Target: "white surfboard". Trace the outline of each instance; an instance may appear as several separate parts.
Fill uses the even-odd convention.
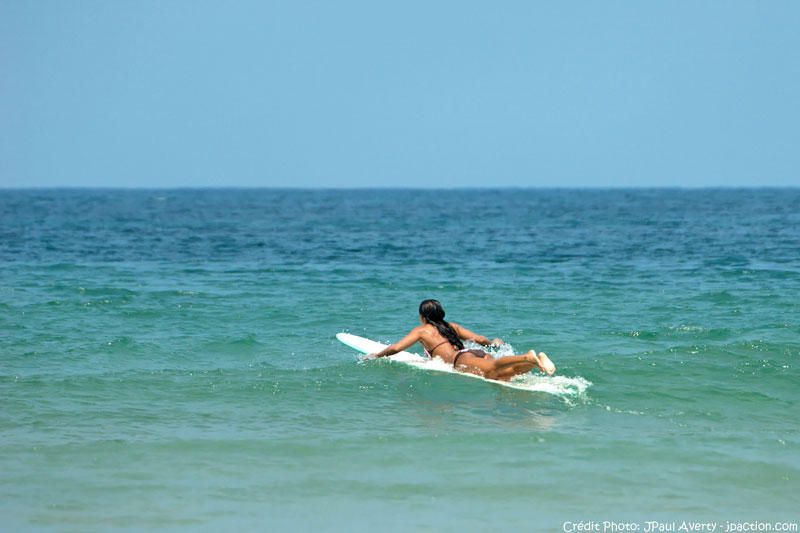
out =
[[[557,395],[574,396],[583,394],[592,383],[580,377],[547,376],[530,373],[517,376],[510,381],[502,381],[487,379],[473,374],[456,371],[451,364],[445,363],[439,356],[432,359],[408,352],[403,351],[381,359],[402,363],[423,370],[451,373],[478,379],[502,386],[515,389],[548,393]],[[383,350],[387,345],[363,337],[343,332],[337,334],[336,338],[346,345],[364,354],[374,353]]]

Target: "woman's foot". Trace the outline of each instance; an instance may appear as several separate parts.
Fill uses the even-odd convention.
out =
[[[554,364],[544,352],[541,352],[538,354],[539,366],[543,371],[549,375],[553,375],[556,370],[556,368]]]

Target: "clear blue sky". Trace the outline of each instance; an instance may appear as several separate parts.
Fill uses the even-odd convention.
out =
[[[533,2],[327,1],[314,2],[90,1],[0,0],[0,186],[161,186],[440,187],[531,186],[800,186],[800,1]]]

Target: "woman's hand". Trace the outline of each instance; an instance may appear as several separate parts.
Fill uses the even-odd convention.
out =
[[[380,356],[376,353],[371,353],[361,357],[361,360],[369,360],[378,358]]]

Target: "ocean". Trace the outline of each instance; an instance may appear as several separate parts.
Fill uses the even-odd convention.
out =
[[[775,523],[800,520],[800,189],[462,190],[175,190],[9,189],[0,191],[0,526],[1,531],[498,531],[562,531],[603,523],[636,525],[692,521]],[[502,337],[509,351],[545,350],[573,386],[548,390],[513,390],[462,376],[424,371],[386,360],[363,362],[334,336],[343,330],[390,344],[418,324],[417,306],[425,297],[441,300],[449,318],[489,337]]]

